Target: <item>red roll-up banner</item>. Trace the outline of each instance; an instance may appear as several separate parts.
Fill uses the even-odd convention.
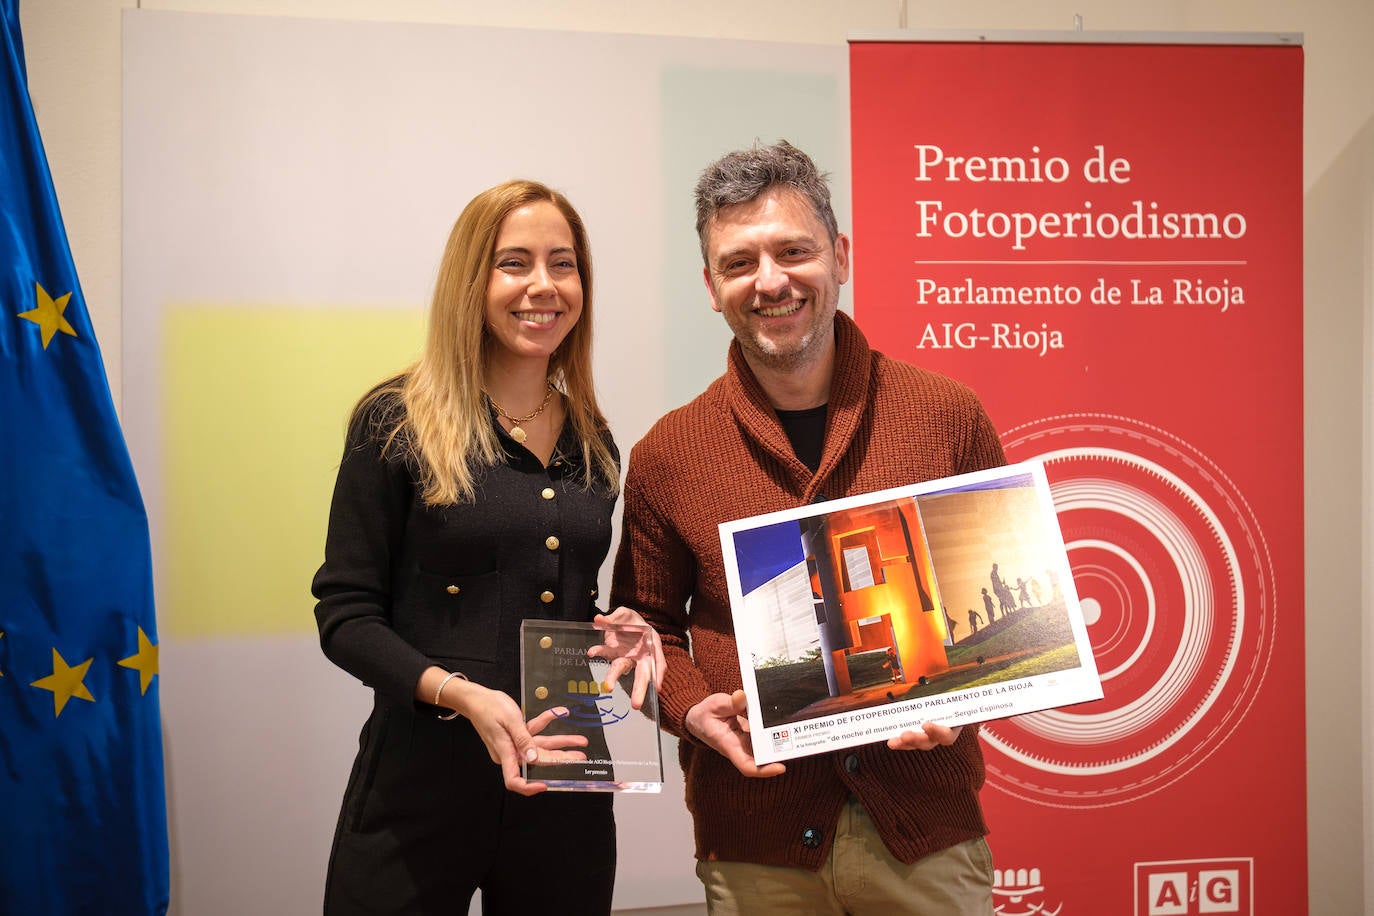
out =
[[[981,394],[1012,460],[1044,460],[1106,696],[1102,701],[990,723],[983,730],[988,779],[984,794],[995,857],[997,912],[1006,916],[1169,916],[1306,913],[1302,420],[1302,51],[1299,43],[1228,43],[1174,42],[879,40],[851,41],[854,315],[877,349],[963,380]],[[1037,570],[1003,570],[1003,577],[1034,580]]]

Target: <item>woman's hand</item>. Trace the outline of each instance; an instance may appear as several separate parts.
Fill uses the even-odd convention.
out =
[[[582,761],[586,759],[586,753],[576,749],[588,746],[587,736],[580,734],[550,735],[546,736],[540,733],[552,722],[567,717],[570,711],[565,707],[554,707],[529,720],[527,728],[531,735],[539,755],[532,763],[536,765],[546,765]]]
[[[605,632],[604,643],[588,650],[588,656],[608,659],[611,663],[606,680],[614,684],[633,667],[635,674],[630,703],[636,710],[642,706],[651,679],[657,691],[661,686],[666,667],[662,646],[656,631],[645,622],[638,612],[623,606],[608,614],[598,614],[593,620],[593,626]],[[615,629],[627,625],[637,629]]]
[[[501,767],[506,788],[521,795],[532,795],[548,790],[543,782],[527,780],[521,773],[522,762],[533,764],[559,763],[585,759],[585,754],[576,749],[586,746],[587,739],[579,735],[542,735],[543,730],[552,722],[567,715],[566,707],[550,709],[526,722],[519,706],[506,694],[466,680],[450,680],[443,686],[442,704],[458,712],[470,721],[482,740],[492,761]]]

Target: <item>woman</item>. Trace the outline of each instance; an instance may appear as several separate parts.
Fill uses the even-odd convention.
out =
[[[375,689],[375,698],[345,795],[330,861],[325,913],[463,913],[479,887],[485,913],[607,913],[611,907],[616,837],[609,794],[550,792],[521,776],[520,760],[551,762],[576,754],[575,739],[540,736],[551,714],[524,722],[518,703],[520,623],[527,617],[591,620],[596,613],[597,574],[610,545],[612,508],[618,491],[618,453],[595,400],[591,376],[591,266],[583,223],[564,196],[538,183],[514,180],[485,191],[468,204],[452,229],[440,266],[423,354],[409,370],[371,390],[354,409],[331,508],[324,563],[312,583],[322,646],[328,658]],[[636,613],[622,607],[609,620],[642,624]]]

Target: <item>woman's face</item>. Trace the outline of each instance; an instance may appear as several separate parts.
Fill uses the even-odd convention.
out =
[[[504,361],[511,358],[547,360],[579,320],[583,305],[583,294],[571,228],[555,204],[540,200],[512,211],[499,226],[488,287],[485,316],[493,344],[488,357]]]

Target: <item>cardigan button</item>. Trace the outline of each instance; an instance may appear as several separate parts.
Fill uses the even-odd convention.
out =
[[[545,545],[548,550],[553,551],[557,550],[559,546],[559,539],[555,536],[549,536],[545,541]]]
[[[447,593],[451,595],[455,595],[459,594],[461,590],[459,586],[450,584],[446,588]]]
[[[821,838],[820,831],[815,828],[807,828],[802,835],[802,845],[809,849],[815,849],[819,847],[821,842]]]
[[[857,754],[851,753],[844,758],[843,765],[846,772],[850,774],[856,773],[860,767],[860,761]]]
[[[541,492],[542,499],[549,500],[554,499],[556,494],[554,489],[550,487],[546,487]]]
[[[540,601],[546,604],[553,602],[555,596],[553,592],[545,589],[540,595]]]

